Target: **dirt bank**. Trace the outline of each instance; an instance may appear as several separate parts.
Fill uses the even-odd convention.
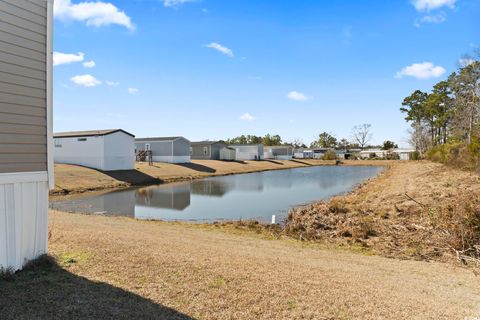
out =
[[[440,259],[449,258],[456,255],[456,251],[468,251],[463,253],[476,256],[480,253],[480,247],[476,248],[480,243],[480,176],[472,172],[454,169],[441,164],[424,161],[418,162],[411,161],[392,163],[391,167],[381,175],[350,194],[333,198],[327,202],[321,202],[305,208],[300,208],[292,211],[285,233],[297,238],[319,240],[345,245],[360,245],[382,255],[388,256],[423,259]]]
[[[118,188],[123,188],[135,185],[148,185],[161,183],[195,179],[214,176],[293,168],[309,166],[334,165],[334,161],[330,161],[299,159],[301,160],[290,160],[240,161],[232,162],[209,160],[196,160],[191,163],[184,164],[155,163],[152,167],[145,163],[136,163],[136,170],[104,172],[83,167],[71,165],[55,164],[55,189],[51,191],[51,195],[60,195],[90,191]],[[345,164],[350,165],[387,165],[388,161],[346,161]]]
[[[62,268],[56,269],[41,268],[35,272],[29,271],[19,274],[13,282],[0,282],[0,309],[3,319],[29,318],[32,314],[42,318],[116,318],[157,319],[461,319],[480,315],[480,280],[467,270],[436,262],[404,261],[352,253],[332,249],[327,250],[316,244],[308,244],[291,240],[275,240],[259,235],[221,228],[156,222],[147,222],[128,219],[52,212],[50,216],[51,233],[50,251]]]

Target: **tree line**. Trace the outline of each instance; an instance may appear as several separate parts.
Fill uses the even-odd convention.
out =
[[[401,112],[405,113],[405,120],[411,124],[410,138],[412,144],[418,151],[425,153],[437,146],[457,143],[473,146],[477,144],[480,137],[480,61],[471,59],[461,59],[467,62],[449,76],[447,80],[441,81],[434,85],[430,93],[417,90],[403,100]]]

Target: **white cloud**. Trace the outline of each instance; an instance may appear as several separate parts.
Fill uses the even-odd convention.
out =
[[[136,94],[140,91],[139,90],[138,88],[134,88],[132,87],[127,89],[128,93],[134,95],[132,94]]]
[[[288,99],[296,101],[300,101],[302,102],[311,99],[304,94],[300,92],[296,91],[292,91],[287,94]]]
[[[54,13],[56,18],[66,21],[80,21],[85,22],[87,26],[92,26],[97,27],[115,24],[123,26],[130,30],[134,30],[135,27],[130,18],[124,11],[120,11],[116,6],[110,3],[99,1],[92,2],[86,1],[74,4],[69,0],[56,0],[54,3]]]
[[[456,1],[457,0],[413,0],[412,2],[415,7],[418,11],[429,11],[441,8],[442,7],[446,6],[450,8],[454,8]]]
[[[424,62],[422,63],[416,63],[409,66],[405,67],[400,71],[396,73],[396,78],[401,78],[407,76],[413,77],[419,79],[425,79],[436,78],[441,76],[447,71],[443,67],[439,66],[435,66],[432,62]]]
[[[196,2],[198,0],[163,0],[163,3],[165,7],[173,7],[186,3],[192,2]]]
[[[107,80],[106,82],[105,80],[106,85],[113,87],[119,86],[120,84],[119,82],[111,81]]]
[[[71,81],[77,85],[87,87],[94,87],[101,84],[102,82],[98,80],[93,76],[88,74],[84,75],[78,75],[71,78]]]
[[[83,65],[86,68],[94,68],[96,65],[95,61],[91,60],[91,61],[84,62]]]
[[[69,54],[58,52],[53,52],[53,65],[56,66],[73,63],[76,62],[80,62],[84,60],[84,53],[80,52],[76,54]]]
[[[243,113],[245,114],[241,115],[239,119],[241,120],[248,121],[252,121],[256,119],[257,118],[253,116],[249,113]]]
[[[444,14],[439,14],[437,15],[426,15],[421,18],[419,22],[422,23],[429,23],[438,24],[442,23],[446,21],[446,18]]]
[[[206,47],[211,48],[220,52],[230,57],[233,57],[234,55],[232,50],[220,44],[213,42],[207,45],[206,46]]]
[[[465,67],[475,62],[475,60],[470,58],[461,58],[463,59],[459,59],[459,63],[461,67]]]

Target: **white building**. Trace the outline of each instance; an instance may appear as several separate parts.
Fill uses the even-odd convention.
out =
[[[74,164],[104,171],[125,170],[131,170],[135,168],[135,140],[132,134],[120,129],[112,129],[108,130],[85,131],[57,133],[54,134],[54,159],[55,163]]]
[[[397,149],[393,149],[392,152],[393,154],[397,155],[398,159],[401,160],[410,160],[412,159],[412,155],[414,154],[416,150],[415,149],[399,148],[395,148]]]
[[[287,145],[283,145],[279,146],[265,146],[264,149],[264,159],[268,159],[287,160],[292,160],[293,156],[293,146]]]
[[[0,269],[20,270],[26,263],[48,252],[48,190],[54,186],[53,174],[52,103],[52,46],[53,0],[42,1],[0,1],[0,18],[2,26],[0,30],[0,127],[1,131],[0,138]]]
[[[261,144],[246,144],[242,145],[229,145],[229,147],[235,149],[236,151],[236,160],[263,160],[264,152],[264,146]]]

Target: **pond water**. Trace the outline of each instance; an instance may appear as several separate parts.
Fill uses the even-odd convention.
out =
[[[115,191],[98,195],[87,195],[81,199],[51,202],[49,207],[62,211],[109,215],[126,216],[139,219],[172,220],[207,222],[226,220],[255,219],[269,223],[275,214],[277,223],[287,216],[289,209],[350,191],[357,185],[368,179],[376,176],[384,169],[380,167],[364,166],[320,166],[234,175],[201,179],[189,182],[175,183]]]

